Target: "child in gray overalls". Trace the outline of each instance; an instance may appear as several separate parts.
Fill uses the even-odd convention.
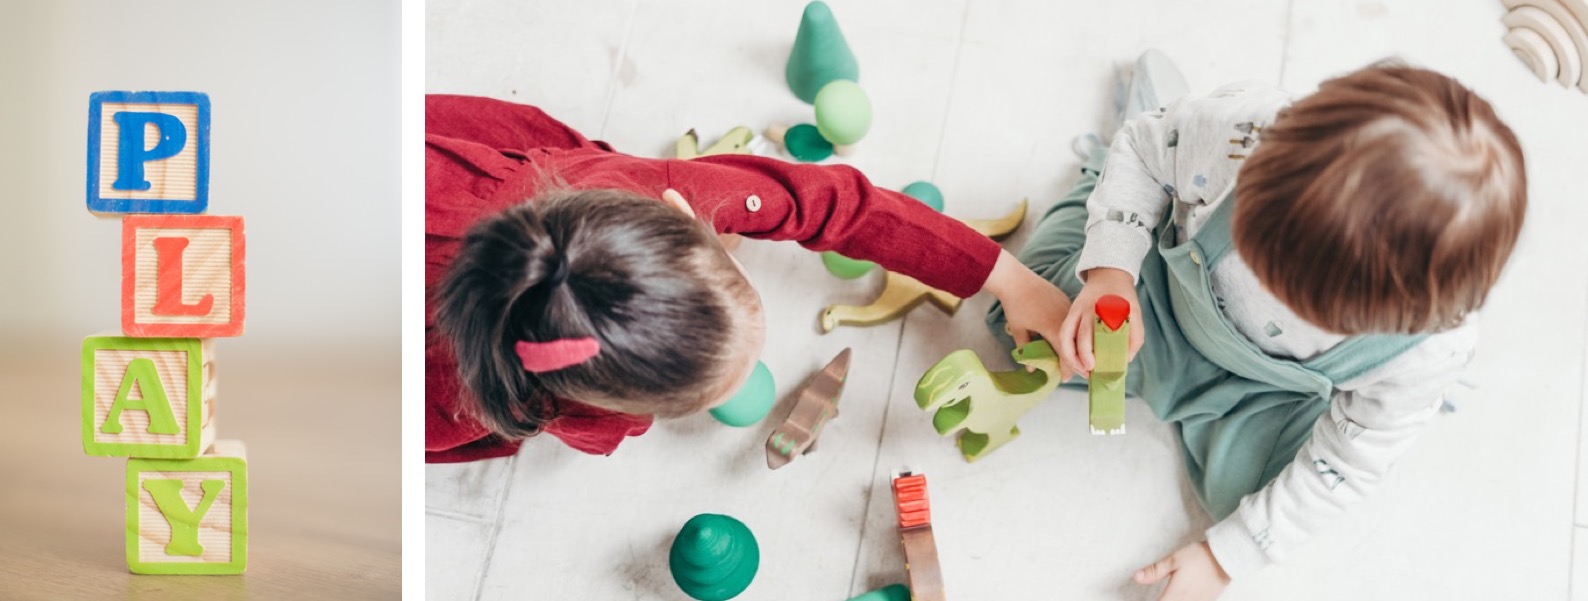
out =
[[[1248,82],[1168,103],[1177,75],[1163,55],[1149,52],[1139,62],[1128,101],[1143,112],[1127,115],[1108,149],[1092,148],[1074,189],[1046,213],[1018,258],[1073,299],[1054,346],[1069,369],[1085,375],[1093,365],[1090,344],[1094,301],[1107,294],[1121,295],[1132,303],[1132,359],[1126,388],[1178,430],[1188,473],[1199,500],[1217,521],[1203,541],[1186,547],[1134,575],[1143,585],[1167,578],[1176,598],[1211,599],[1229,582],[1282,557],[1374,489],[1434,414],[1476,347],[1476,314],[1516,243],[1527,204],[1523,157],[1515,137],[1485,101],[1447,76],[1396,64],[1378,64],[1323,83],[1315,94],[1295,101],[1270,86]],[[1031,332],[1007,327],[1002,306],[994,304],[987,323],[1006,344],[1028,340]]]

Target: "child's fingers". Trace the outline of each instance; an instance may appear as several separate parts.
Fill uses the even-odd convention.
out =
[[[1079,331],[1077,337],[1078,355],[1085,373],[1089,374],[1095,367],[1095,357],[1093,353],[1093,339],[1096,317],[1090,313],[1081,319],[1079,325]]]
[[[1164,590],[1159,596],[1158,601],[1187,601],[1191,599],[1196,599],[1185,587],[1179,586],[1175,580],[1171,578]]]
[[[1037,331],[1036,333],[1040,335],[1051,344],[1055,341],[1062,340],[1062,323],[1057,329],[1051,328],[1047,331]],[[1073,370],[1066,363],[1061,360],[1059,366],[1059,374],[1061,382],[1068,381],[1074,374]],[[1059,349],[1055,346],[1055,353]]]
[[[1131,325],[1129,335],[1129,360],[1133,361],[1140,349],[1144,345],[1145,335],[1145,328],[1142,321],[1139,305],[1133,305],[1130,320]]]
[[[1072,310],[1066,318],[1060,328],[1060,334],[1057,340],[1059,347],[1057,351],[1061,360],[1061,364],[1068,368],[1072,374],[1082,373],[1076,353],[1076,334],[1077,326],[1080,320],[1080,311]]]
[[[1028,330],[1010,325],[1005,328],[1007,333],[1011,336],[1015,343],[1016,347],[1020,347],[1028,344],[1031,340],[1031,336]]]
[[[1025,346],[1031,341],[1031,334],[1029,330],[1011,325],[1006,325],[1005,330],[1012,338],[1017,348]],[[1032,372],[1036,370],[1035,366],[1027,366],[1025,371]]]
[[[1138,571],[1134,575],[1135,581],[1140,584],[1150,584],[1158,582],[1167,577],[1177,569],[1175,555],[1170,555]]]

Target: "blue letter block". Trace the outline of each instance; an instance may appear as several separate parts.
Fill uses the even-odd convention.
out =
[[[96,213],[153,213],[194,214],[206,212],[208,196],[210,104],[207,94],[192,92],[134,92],[108,91],[91,94],[88,129],[88,209]]]

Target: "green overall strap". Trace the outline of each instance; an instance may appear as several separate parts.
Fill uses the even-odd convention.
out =
[[[1193,237],[1204,254],[1203,263],[1209,271],[1233,248],[1232,224],[1233,220],[1234,191],[1232,190],[1214,209],[1212,214],[1208,217]]]
[[[1326,377],[1337,386],[1365,374],[1391,360],[1425,340],[1426,334],[1409,335],[1401,334],[1367,334],[1350,337],[1320,354],[1299,364]],[[1233,208],[1236,201],[1233,190],[1214,209],[1213,213],[1196,233],[1195,238],[1205,255],[1204,263],[1209,272],[1233,247]]]

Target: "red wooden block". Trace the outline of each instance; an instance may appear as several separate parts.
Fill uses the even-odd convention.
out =
[[[1128,319],[1131,309],[1129,302],[1122,297],[1110,294],[1102,297],[1097,300],[1094,306],[1095,313],[1110,330],[1118,330],[1123,323]]]
[[[905,529],[925,525],[930,525],[930,512],[929,499],[927,495],[925,476],[917,474],[897,477],[893,483],[896,509],[899,517],[899,529]]]
[[[122,284],[122,330],[126,337],[177,337],[200,338],[241,336],[245,330],[245,243],[243,217],[237,216],[190,215],[128,215],[123,219]]]
[[[907,472],[896,474],[893,483],[894,500],[899,519],[899,531],[903,548],[911,598],[915,601],[944,601],[945,597],[942,575],[931,520],[927,484],[924,475]]]

